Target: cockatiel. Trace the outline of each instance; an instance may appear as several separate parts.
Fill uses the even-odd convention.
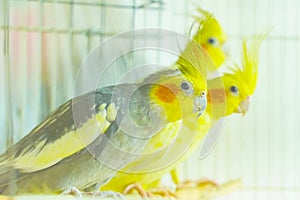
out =
[[[219,68],[223,64],[226,59],[226,54],[224,50],[224,45],[226,42],[227,38],[226,34],[218,21],[213,14],[209,12],[198,7],[196,11],[200,14],[194,17],[194,21],[191,31],[195,27],[196,30],[192,38],[194,41],[202,46],[210,57],[214,65],[210,65],[207,70],[208,72],[212,72]],[[179,58],[177,62],[181,62],[181,58]]]
[[[72,99],[63,104],[49,115],[27,135],[18,142],[7,149],[0,157],[0,194],[43,193],[59,193],[66,190],[70,187],[74,187],[80,190],[90,190],[96,183],[98,187],[110,180],[118,170],[124,167],[135,159],[137,154],[141,152],[152,136],[159,132],[170,134],[175,134],[169,131],[170,124],[180,121],[196,121],[206,108],[206,95],[207,87],[204,66],[196,59],[190,58],[201,55],[203,49],[194,47],[192,52],[185,54],[185,59],[190,61],[184,67],[170,68],[150,75],[140,82],[134,83],[122,84],[100,88]]]
[[[143,196],[150,195],[144,189],[153,189],[159,186],[160,179],[185,160],[192,154],[199,145],[206,134],[215,122],[222,117],[228,116],[234,113],[240,113],[244,115],[247,111],[250,103],[250,97],[254,92],[256,87],[258,71],[258,65],[259,49],[262,41],[265,35],[261,35],[254,39],[248,48],[246,41],[243,41],[243,60],[241,69],[238,65],[234,65],[229,68],[230,71],[223,74],[219,77],[208,80],[208,92],[207,96],[208,102],[206,110],[197,122],[199,126],[193,126],[187,122],[185,124],[178,135],[169,146],[156,153],[141,156],[135,161],[126,166],[122,173],[118,173],[110,182],[101,188],[103,190],[110,190],[127,193],[134,188]],[[160,142],[158,138],[155,142],[149,142],[146,148],[152,148]],[[175,123],[172,128],[175,129],[179,125]],[[173,180],[176,182],[179,180]]]

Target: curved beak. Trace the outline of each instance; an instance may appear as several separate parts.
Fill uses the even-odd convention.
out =
[[[197,96],[194,100],[194,111],[197,112],[198,112],[197,118],[198,117],[200,117],[202,115],[206,108],[207,104],[207,102],[206,95],[202,96]]]
[[[250,106],[250,97],[248,96],[242,101],[241,101],[236,111],[234,112],[239,113],[240,113],[244,116],[247,112]]]

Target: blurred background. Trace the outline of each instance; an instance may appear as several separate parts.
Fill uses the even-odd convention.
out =
[[[26,134],[46,116],[49,112],[74,95],[73,88],[77,73],[83,60],[95,46],[116,34],[138,28],[152,27],[172,30],[187,35],[193,20],[192,16],[198,5],[214,14],[227,33],[230,56],[239,63],[241,55],[241,39],[261,32],[269,27],[273,28],[268,38],[264,41],[260,52],[259,79],[257,89],[252,99],[250,110],[245,117],[231,116],[226,120],[221,138],[211,154],[203,160],[199,160],[199,151],[181,167],[181,179],[209,178],[221,183],[231,179],[241,178],[244,189],[233,194],[228,199],[300,199],[300,159],[297,155],[300,150],[300,122],[299,118],[300,108],[299,70],[300,60],[300,13],[296,11],[300,6],[300,2],[296,0],[251,0],[247,1],[235,0],[195,0],[191,1],[141,0],[0,0],[0,146],[0,152]],[[127,64],[115,63],[126,68]],[[130,56],[126,62],[130,63]]]

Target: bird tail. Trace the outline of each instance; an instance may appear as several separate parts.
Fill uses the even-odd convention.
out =
[[[20,176],[20,174],[18,171],[18,169],[14,168],[12,163],[12,159],[7,156],[7,153],[3,153],[5,154],[0,155],[0,194],[2,194],[6,190],[9,185],[14,183]]]
[[[19,176],[19,173],[17,169],[11,167],[5,166],[0,166],[0,194],[4,194],[2,193],[7,190],[7,188],[11,183],[14,187],[15,185],[15,183]]]

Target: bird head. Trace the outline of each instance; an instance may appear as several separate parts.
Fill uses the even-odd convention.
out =
[[[243,77],[239,76],[242,75],[238,73],[228,74],[230,73],[222,75],[221,80],[223,85],[219,86],[218,78],[214,79],[208,81],[209,92],[209,102],[211,102],[213,106],[214,112],[216,118],[227,116],[233,113],[240,113],[245,115],[248,110],[250,103],[250,97],[252,94],[249,89],[249,85],[244,82]]]
[[[226,41],[226,35],[221,26],[217,20],[212,14],[207,11],[200,8],[197,9],[198,13],[202,16],[194,16],[195,20],[194,25],[197,25],[197,29],[195,35],[194,33],[193,40],[195,41],[203,47],[207,52],[213,61],[216,67],[218,67],[225,61],[226,57],[226,55],[224,51],[223,46]],[[214,70],[216,69],[211,69]]]
[[[199,117],[204,111],[206,107],[207,102],[206,100],[207,86],[205,78],[200,75],[196,78],[193,76],[188,76],[180,71],[181,70],[175,69],[177,70],[168,70],[164,72],[159,72],[159,79],[152,86],[150,90],[150,99],[154,100],[155,104],[159,105],[163,110],[167,121],[172,122],[176,121],[186,116],[194,115],[195,117]]]
[[[257,82],[258,70],[258,64],[259,50],[261,43],[264,38],[266,34],[255,37],[248,47],[245,39],[243,42],[242,65],[241,69],[236,63],[229,67],[230,71],[225,73],[220,77],[212,79],[208,81],[208,101],[211,102],[216,109],[214,113],[216,114],[216,118],[227,116],[233,113],[239,113],[245,115],[249,108],[250,102],[250,98],[253,94],[255,90]],[[220,79],[222,83],[220,85]]]
[[[169,121],[175,121],[185,116],[189,116],[192,112],[198,117],[204,112],[207,102],[206,96],[207,92],[206,71],[207,67],[213,64],[209,57],[207,57],[205,52],[201,46],[194,41],[190,41],[185,49],[181,53],[177,61],[170,70],[158,73],[160,77],[157,81],[157,83],[151,91],[151,95],[164,110]]]

